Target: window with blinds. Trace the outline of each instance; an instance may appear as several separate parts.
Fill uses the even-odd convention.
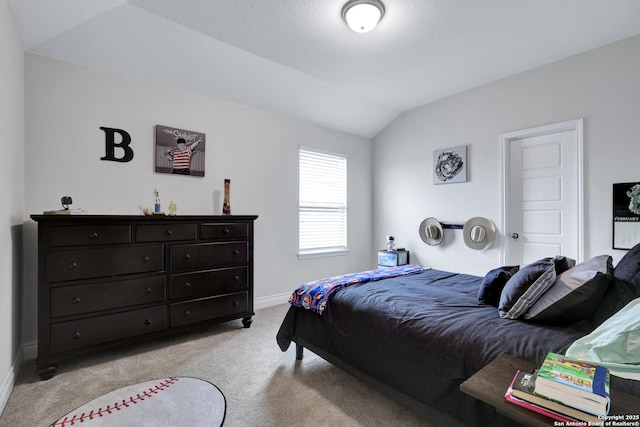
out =
[[[344,155],[302,147],[299,148],[299,255],[338,252],[347,251],[347,159]]]

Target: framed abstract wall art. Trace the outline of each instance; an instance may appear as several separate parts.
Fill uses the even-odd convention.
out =
[[[437,150],[433,152],[433,184],[439,184],[458,183],[467,181],[467,145]]]
[[[205,173],[205,142],[206,137],[204,133],[164,126],[160,125],[156,125],[156,130],[155,171],[158,173],[166,173],[180,175],[203,177]]]
[[[630,249],[640,242],[640,183],[623,183],[613,184],[613,249]]]

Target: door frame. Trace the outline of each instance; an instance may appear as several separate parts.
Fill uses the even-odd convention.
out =
[[[500,164],[501,170],[500,177],[501,199],[500,220],[503,242],[501,255],[501,265],[505,265],[511,247],[510,228],[510,205],[509,201],[511,177],[510,165],[511,149],[511,142],[521,139],[575,130],[577,139],[578,204],[577,209],[578,213],[577,262],[582,262],[584,258],[584,187],[583,164],[583,118],[521,130],[500,134],[500,156],[502,160]]]

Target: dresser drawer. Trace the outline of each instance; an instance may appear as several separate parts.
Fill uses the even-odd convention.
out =
[[[70,286],[51,288],[51,317],[55,318],[64,316],[81,314],[116,308],[159,302],[165,302],[165,276],[152,277]]]
[[[175,224],[168,223],[164,224],[152,224],[136,225],[136,242],[160,242],[186,240],[195,240],[196,236],[197,224]]]
[[[202,240],[211,239],[240,239],[248,237],[248,224],[244,223],[203,223],[200,227],[200,236]]]
[[[177,327],[232,315],[246,312],[248,305],[248,292],[242,292],[219,297],[214,297],[192,301],[171,304],[170,313],[170,319],[171,327]]]
[[[88,226],[52,226],[50,234],[51,242],[51,247],[85,245],[96,245],[111,244],[130,243],[131,234],[129,225],[90,225]]]
[[[104,343],[124,338],[132,337],[163,330],[165,326],[165,305],[151,308],[131,311],[109,315],[88,318],[74,321],[55,323],[51,324],[51,350],[53,354]]]
[[[171,300],[209,296],[219,294],[237,292],[246,290],[248,286],[248,267],[239,267],[237,268],[231,268],[214,270],[191,273],[178,274],[170,276],[170,296]]]
[[[47,277],[50,282],[90,278],[105,277],[127,274],[157,271],[163,269],[163,248],[160,244],[156,246],[143,246],[59,251],[51,251],[47,258]]]
[[[170,248],[170,266],[172,270],[203,268],[209,268],[212,266],[222,266],[228,264],[233,264],[246,263],[248,259],[248,242],[226,242],[224,243],[210,243],[194,245],[175,245]]]

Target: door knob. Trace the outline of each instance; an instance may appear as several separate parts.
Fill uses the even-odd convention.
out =
[[[511,234],[511,238],[516,239],[520,238],[519,237],[519,234],[514,232],[514,233]]]

